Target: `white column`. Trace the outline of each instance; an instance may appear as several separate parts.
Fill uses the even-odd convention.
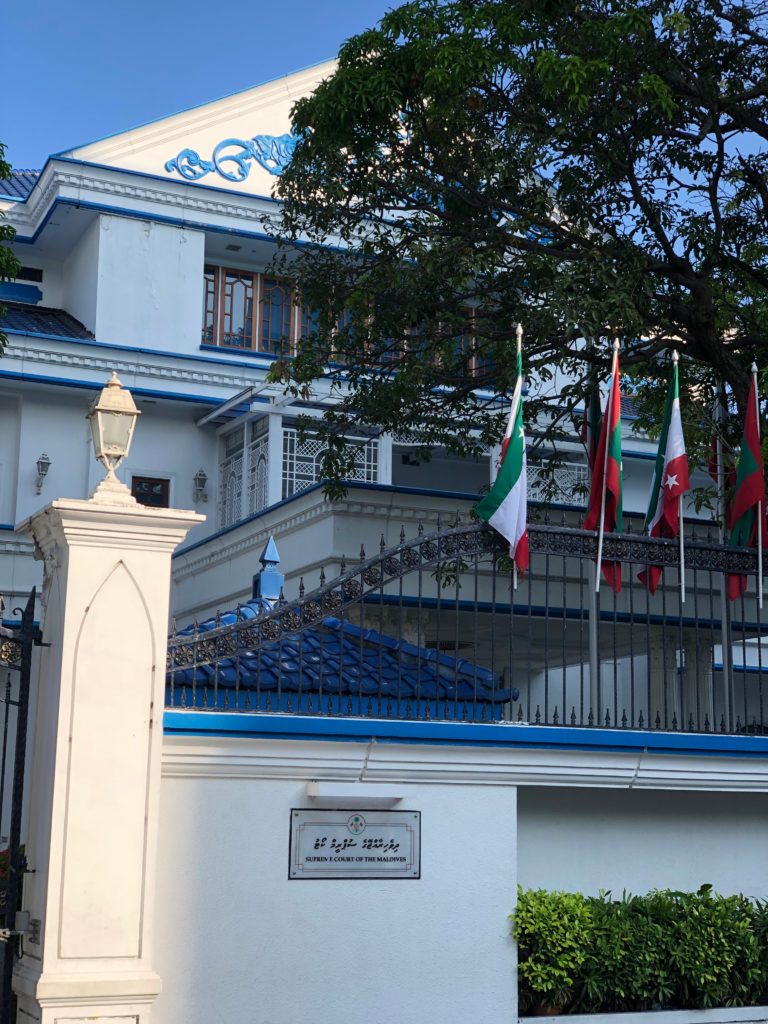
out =
[[[38,703],[32,758],[27,856],[31,873],[24,877],[24,906],[39,929],[39,942],[24,939],[24,954],[14,975],[21,1020],[52,1024],[116,1024],[148,1024],[151,1005],[161,986],[152,964],[152,932],[171,552],[203,517],[191,512],[106,503],[99,501],[56,500],[19,527],[32,537],[45,566],[43,593],[43,648],[39,670]]]
[[[283,416],[278,413],[270,413],[268,419],[268,472],[267,505],[271,506],[282,500],[283,429]]]
[[[393,444],[392,434],[386,433],[382,433],[378,439],[378,483],[384,485],[391,485],[392,481],[392,466]]]

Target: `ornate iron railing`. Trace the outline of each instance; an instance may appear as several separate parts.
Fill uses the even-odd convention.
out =
[[[545,725],[763,733],[768,726],[764,710],[768,665],[763,612],[756,598],[756,552],[719,545],[707,529],[690,529],[685,548],[686,601],[680,598],[678,544],[628,533],[605,537],[603,559],[622,563],[624,582],[619,594],[605,586],[595,595],[596,535],[574,526],[530,525],[531,571],[516,580],[502,539],[486,526],[473,522],[418,535],[387,549],[382,537],[378,554],[341,566],[340,575],[308,592],[302,578],[295,600],[255,601],[171,636],[168,653],[168,705],[175,707],[298,714],[521,722]],[[723,587],[728,573],[747,576],[748,589],[736,602],[725,600]],[[652,564],[665,567],[661,584],[652,597],[638,576]]]

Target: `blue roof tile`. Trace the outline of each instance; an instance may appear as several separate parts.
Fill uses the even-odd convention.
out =
[[[74,339],[90,339],[94,336],[78,321],[64,310],[12,302],[0,302],[0,307],[4,308],[5,314],[0,317],[0,329],[11,333],[52,335]]]
[[[12,170],[10,179],[0,179],[0,195],[10,198],[21,200],[25,200],[30,194],[42,171],[36,170]]]
[[[320,710],[320,695],[325,708],[325,697],[345,698],[344,708],[352,707],[352,713],[365,713],[361,700],[379,699],[398,704],[449,701],[501,705],[517,698],[517,690],[504,686],[490,670],[471,662],[387,636],[370,627],[360,628],[345,620],[327,616],[321,623],[256,650],[240,649],[237,658],[223,658],[215,665],[185,667],[182,661],[167,681],[167,704],[177,707],[227,707],[245,710],[309,710]],[[270,604],[258,598],[239,607],[243,621],[262,613]],[[199,636],[237,618],[232,612],[210,619],[196,627]],[[177,635],[180,640],[194,635],[195,627],[189,627]]]

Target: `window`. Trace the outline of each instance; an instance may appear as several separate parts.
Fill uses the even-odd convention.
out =
[[[296,303],[294,294],[288,282],[273,276],[247,271],[206,265],[204,270],[201,343],[275,354],[292,350],[298,331],[305,330],[309,320]]]
[[[138,476],[133,476],[131,483],[131,493],[139,503],[150,507],[169,508],[169,493],[170,483],[169,479]]]
[[[245,438],[244,428],[242,426],[225,435],[221,440],[219,471],[219,527],[224,528],[232,525],[242,519],[242,508]]]

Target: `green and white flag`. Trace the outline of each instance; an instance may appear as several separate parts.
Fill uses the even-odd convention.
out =
[[[518,325],[517,375],[508,424],[502,446],[500,463],[496,479],[489,492],[476,507],[476,514],[509,540],[510,554],[519,571],[524,572],[527,568],[529,560],[527,529],[527,473],[526,450],[522,410],[522,356],[521,352],[522,330]]]

